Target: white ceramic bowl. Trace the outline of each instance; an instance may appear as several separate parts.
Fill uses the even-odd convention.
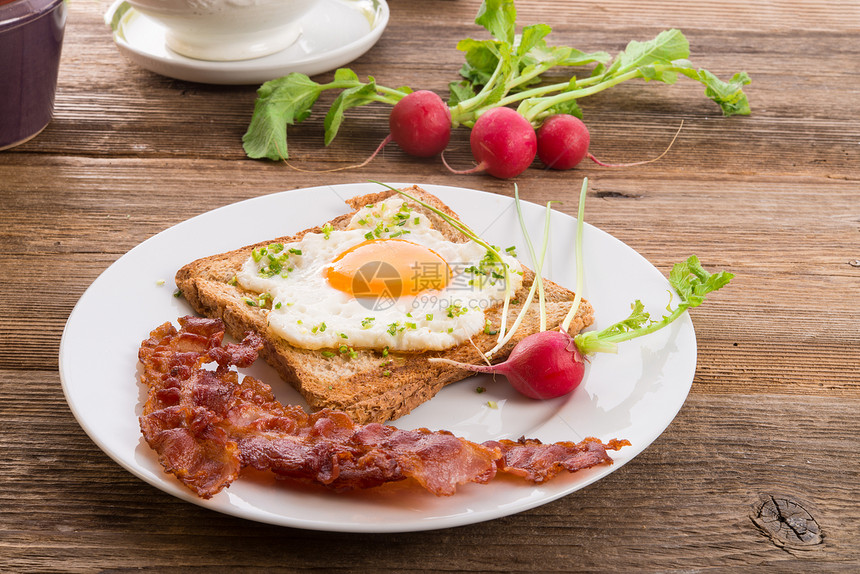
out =
[[[264,56],[280,51],[295,42],[301,32],[301,18],[317,0],[128,0],[129,4],[142,13],[162,23],[167,28],[166,41],[169,48],[182,55],[202,60],[219,61],[242,60]]]

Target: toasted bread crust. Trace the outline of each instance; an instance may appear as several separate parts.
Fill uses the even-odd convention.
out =
[[[484,362],[478,350],[487,351],[496,344],[497,336],[480,333],[467,342],[442,352],[408,353],[390,352],[386,358],[377,350],[358,349],[355,358],[339,355],[327,359],[320,351],[294,347],[268,330],[265,310],[247,305],[243,298],[254,295],[231,282],[253,249],[275,242],[295,242],[308,233],[321,231],[321,227],[313,227],[291,236],[281,237],[197,260],[184,266],[177,272],[175,281],[183,295],[197,313],[224,321],[231,336],[240,340],[248,331],[255,331],[265,339],[265,345],[260,354],[284,379],[300,392],[312,409],[330,408],[346,412],[358,423],[381,422],[397,419],[431,398],[446,385],[470,376],[471,372],[444,364],[427,362],[428,357],[441,357],[462,362]],[[569,309],[575,294],[551,281],[544,280],[548,329],[559,328]],[[493,357],[494,363],[504,360],[518,341],[539,329],[539,310],[533,304],[512,340]],[[347,199],[354,211],[329,221],[334,229],[345,229],[355,211],[367,204],[379,202],[393,195],[393,190]],[[508,325],[512,324],[520,309],[534,278],[534,272],[525,268],[523,286],[513,295],[508,314]],[[433,226],[453,241],[462,242],[467,239],[438,216],[415,204],[412,208],[433,219]],[[576,333],[593,322],[593,308],[583,299],[569,330]],[[409,193],[454,217],[458,216],[434,196],[414,186]],[[487,318],[498,325],[501,314],[501,305],[487,309]]]

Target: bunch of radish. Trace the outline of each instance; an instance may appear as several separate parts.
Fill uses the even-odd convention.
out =
[[[363,82],[348,68],[336,70],[333,81],[323,84],[297,72],[261,85],[251,122],[243,140],[248,157],[287,160],[286,128],[308,118],[320,94],[328,90],[340,90],[325,117],[325,145],[329,145],[335,138],[348,109],[374,103],[393,105],[389,119],[389,134],[373,155],[359,166],[365,165],[392,140],[406,153],[418,157],[436,157],[446,149],[453,129],[462,126],[471,128],[470,145],[476,166],[456,173],[486,173],[503,179],[518,176],[538,157],[546,167],[562,170],[573,168],[587,157],[601,165],[638,165],[634,164],[606,164],[589,153],[590,134],[581,119],[578,100],[635,78],[672,84],[682,75],[705,85],[705,95],[718,104],[724,115],[750,114],[749,102],[741,87],[751,81],[744,71],[725,81],[689,63],[689,44],[680,30],[666,30],[647,42],[632,41],[614,58],[602,51],[588,53],[566,46],[551,46],[545,41],[552,29],[546,24],[525,25],[517,34],[516,11],[513,0],[484,0],[474,22],[489,31],[491,40],[463,39],[456,48],[464,53],[465,63],[460,70],[462,81],[450,83],[447,103],[433,91],[383,87],[372,76]],[[541,76],[552,68],[592,67],[564,81],[551,83]]]

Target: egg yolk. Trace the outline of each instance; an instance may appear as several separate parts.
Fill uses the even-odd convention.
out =
[[[386,296],[395,298],[406,295],[414,295],[426,290],[441,290],[447,285],[452,275],[450,267],[440,255],[427,247],[401,239],[373,239],[361,243],[341,253],[324,271],[326,279],[333,288],[356,297]]]

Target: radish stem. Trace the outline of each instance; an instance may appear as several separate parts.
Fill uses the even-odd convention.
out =
[[[510,341],[524,319],[528,309],[532,302],[539,283],[536,279],[530,287],[529,292],[524,303],[509,332],[503,339],[501,336],[496,346],[495,346],[484,355],[488,358],[491,357],[506,344]],[[543,243],[540,260],[535,260],[536,276],[540,276],[549,237],[549,228],[552,202],[548,202],[546,208],[546,214]],[[541,312],[545,314],[545,305],[543,302]],[[523,224],[523,233],[528,236],[527,231]],[[518,200],[518,195],[514,195],[517,202]],[[545,330],[545,327],[540,330]]]
[[[534,281],[537,285],[539,301],[540,317],[540,331],[546,330],[546,319],[545,298],[542,275],[543,258],[546,248],[546,240],[545,240],[540,261],[536,258],[532,243],[523,218],[518,192],[518,187],[516,183],[514,187],[515,205],[519,221],[530,256],[535,266],[535,277]],[[549,217],[549,203],[547,209],[547,217]],[[546,232],[547,226],[544,227]]]
[[[588,182],[587,176],[583,181],[580,194],[578,207],[576,239],[575,251],[576,269],[576,284],[573,305],[562,323],[561,330],[567,332],[571,323],[577,312],[581,302],[584,279],[583,242],[584,212],[584,206],[587,192]]]

